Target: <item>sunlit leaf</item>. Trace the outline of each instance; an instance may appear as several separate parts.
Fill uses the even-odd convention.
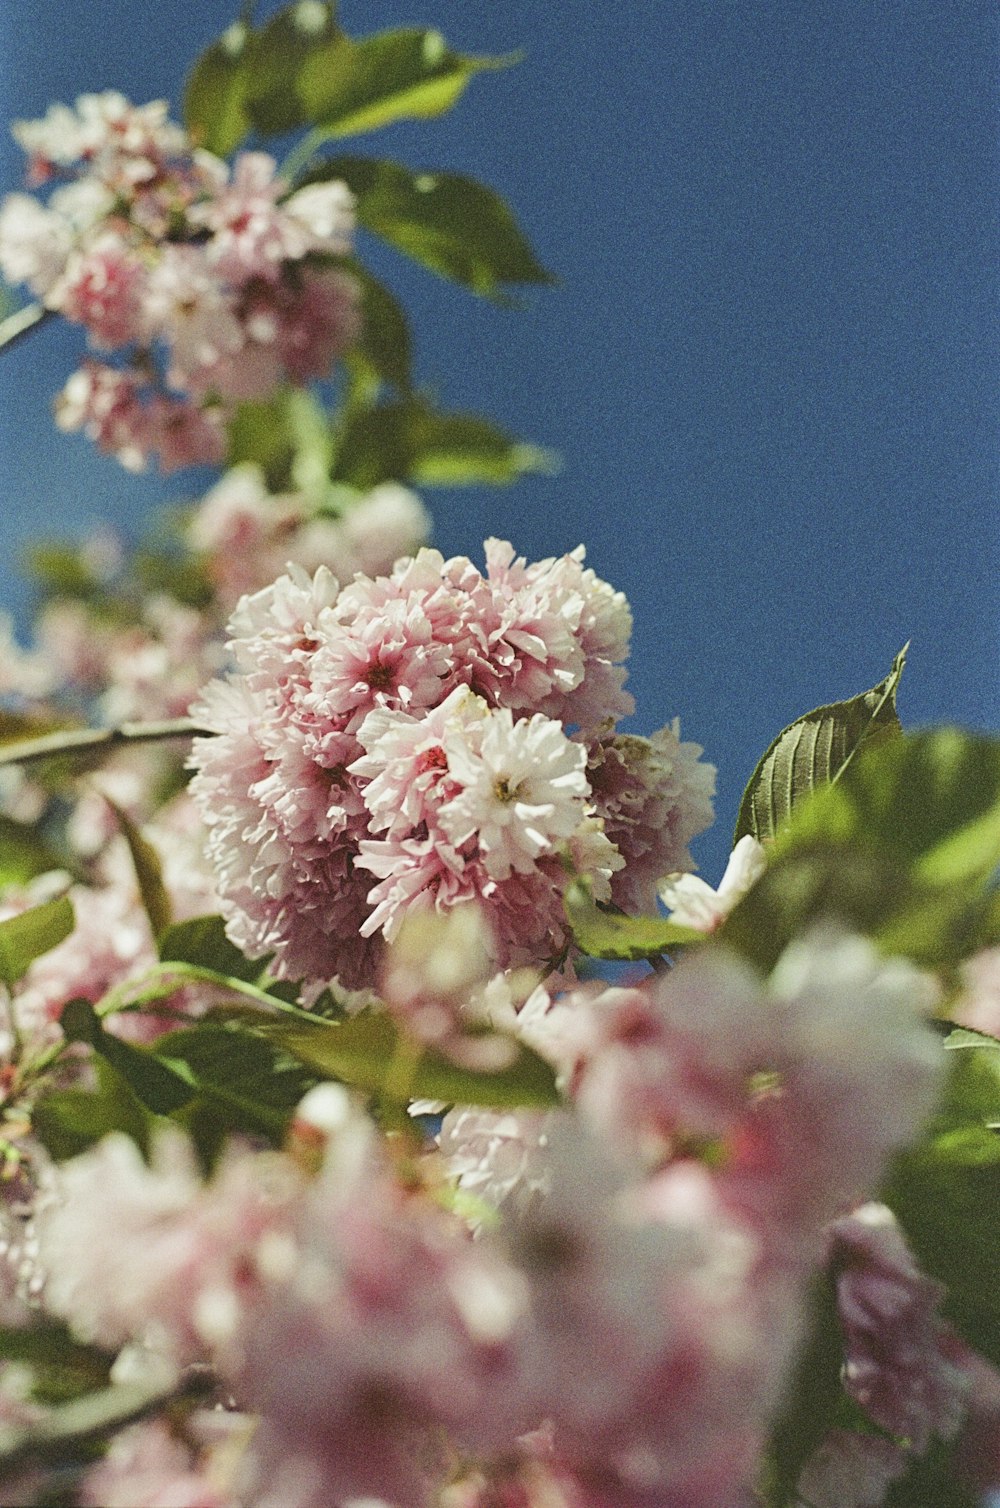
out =
[[[908,647],[899,652],[888,675],[870,690],[854,698],[814,709],[785,728],[762,756],[748,784],[741,803],[734,836],[734,843],[749,833],[760,842],[775,836],[796,805],[814,790],[837,779],[862,746],[901,731],[894,703]]]
[[[705,943],[705,934],[657,916],[630,917],[603,910],[594,903],[589,888],[583,881],[574,880],[568,888],[565,899],[566,914],[577,945],[590,956],[604,959],[635,960],[659,956],[681,946]]]
[[[236,22],[197,59],[186,82],[183,104],[183,117],[186,128],[200,146],[221,157],[226,157],[238,147],[249,132],[251,123],[247,108],[245,67],[249,30],[242,22]]]
[[[425,1098],[497,1108],[549,1106],[559,1103],[553,1071],[539,1056],[520,1044],[512,1045],[513,1062],[493,1073],[461,1067],[436,1052],[415,1050],[415,1045],[402,1040],[392,1017],[382,1012],[365,1012],[342,1023],[306,1028],[291,1027],[280,1030],[279,1039],[287,1050],[322,1075],[404,1103],[411,1098]],[[409,1062],[405,1074],[398,1073],[401,1056]]]
[[[244,64],[244,108],[253,127],[263,135],[281,134],[306,124],[309,118],[301,98],[299,80],[303,64],[318,51],[343,37],[333,20],[333,6],[320,0],[297,0],[271,18],[250,37]]]
[[[402,119],[427,118],[443,114],[457,102],[475,73],[508,66],[517,58],[472,58],[453,53],[438,30],[408,28],[379,33],[363,39],[335,38],[309,56],[299,73],[298,88],[306,119],[330,137],[341,137],[376,129]]]
[[[74,930],[74,912],[70,900],[63,895],[0,922],[0,980],[11,986],[23,977],[34,960],[53,949]]]

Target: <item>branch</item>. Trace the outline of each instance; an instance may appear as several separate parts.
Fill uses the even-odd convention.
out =
[[[92,753],[107,754],[123,746],[201,736],[212,736],[212,731],[199,726],[188,718],[145,723],[126,723],[110,729],[85,729],[54,732],[31,740],[20,741],[0,748],[0,767],[31,764],[53,758]]]
[[[52,317],[54,311],[47,309],[39,303],[31,303],[0,321],[0,349],[12,346],[42,323]]]

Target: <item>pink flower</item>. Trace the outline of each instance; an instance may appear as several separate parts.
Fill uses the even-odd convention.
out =
[[[678,720],[672,727],[665,727],[647,739],[632,735],[612,735],[593,742],[588,749],[587,774],[598,814],[603,818],[606,833],[626,862],[612,880],[612,901],[626,912],[650,914],[656,910],[658,881],[673,871],[693,867],[688,843],[712,822],[715,768],[700,761],[701,746],[680,741]]]
[[[933,1435],[946,1439],[955,1435],[964,1416],[970,1382],[960,1363],[955,1337],[937,1313],[945,1290],[920,1272],[891,1211],[883,1205],[869,1202],[828,1227],[831,1263],[836,1282],[838,1315],[845,1341],[844,1387],[879,1427],[904,1440],[915,1455],[924,1455]]]
[[[93,345],[107,349],[129,343],[140,335],[142,310],[146,293],[146,271],[142,262],[115,233],[103,233],[85,249],[72,252],[60,280],[47,293],[46,304],[72,320],[86,326]]]

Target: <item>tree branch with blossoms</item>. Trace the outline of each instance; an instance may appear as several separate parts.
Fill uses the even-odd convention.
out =
[[[907,734],[896,711],[905,649],[872,688],[794,719],[756,761],[719,885],[695,876],[691,844],[713,819],[715,770],[674,719],[646,737],[624,730],[632,609],[577,548],[531,562],[502,538],[449,560],[427,544],[431,515],[415,487],[506,484],[554,469],[553,455],[474,411],[444,412],[417,386],[411,319],[354,248],[359,226],[466,292],[493,300],[554,283],[501,195],[471,177],[338,149],[397,121],[431,122],[516,58],[467,56],[424,25],[353,37],[321,0],[298,0],[258,21],[254,5],[192,64],[181,123],[110,90],[13,126],[28,159],[25,185],[0,205],[0,270],[36,299],[0,325],[0,347],[61,320],[79,328],[89,351],[56,400],[56,421],[131,469],[216,464],[219,479],[130,550],[105,531],[86,541],[41,541],[31,560],[39,604],[29,648],[5,631],[0,719],[0,975],[11,1009],[0,1042],[0,1495],[33,1504],[196,1503],[202,1508],[378,1502],[392,1508],[734,1508],[972,1505],[1000,1476],[1000,1257],[992,1212],[1000,1195],[1000,740],[947,728]]]

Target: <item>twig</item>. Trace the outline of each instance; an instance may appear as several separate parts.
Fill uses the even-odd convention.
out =
[[[0,747],[0,766],[31,764],[58,757],[69,757],[96,752],[104,755],[124,746],[200,736],[212,736],[212,731],[199,726],[189,719],[176,719],[145,723],[126,723],[110,729],[90,729],[64,730]]]
[[[17,311],[0,321],[0,349],[10,347],[52,316],[54,311],[47,309],[39,303],[32,303]]]

